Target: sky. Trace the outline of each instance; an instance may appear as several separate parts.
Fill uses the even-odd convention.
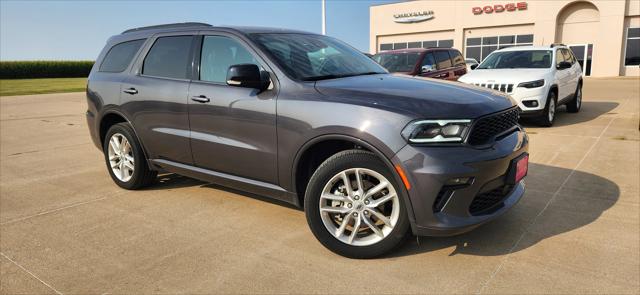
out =
[[[108,38],[130,28],[167,23],[192,21],[209,23],[215,25],[229,25],[262,26],[288,28],[321,33],[321,0],[259,1],[128,1],[121,0],[101,1],[34,1],[0,0],[0,60],[94,60],[97,56]],[[363,51],[369,51],[369,6],[393,2],[398,0],[327,0],[327,35],[338,38]]]

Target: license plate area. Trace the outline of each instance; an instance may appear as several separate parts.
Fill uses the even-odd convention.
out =
[[[508,172],[506,176],[506,183],[509,184],[514,185],[524,178],[528,172],[528,163],[529,155],[528,153],[524,153],[511,161],[510,166]]]

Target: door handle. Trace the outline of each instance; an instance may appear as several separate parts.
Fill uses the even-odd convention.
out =
[[[122,91],[125,93],[129,93],[127,94],[134,95],[138,93],[138,91],[134,88],[130,88]]]
[[[204,95],[201,95],[197,96],[193,96],[191,99],[194,101],[202,103],[210,102],[210,99]]]

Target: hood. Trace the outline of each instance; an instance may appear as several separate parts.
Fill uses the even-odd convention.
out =
[[[507,109],[515,105],[514,101],[506,95],[496,91],[471,86],[460,83],[426,78],[409,77],[401,75],[380,74],[374,75],[349,77],[345,78],[319,81],[315,84],[316,89],[329,100],[384,109],[420,119],[473,119],[483,115]]]
[[[475,69],[462,76],[459,80],[464,83],[487,83],[510,84],[516,84],[516,83],[533,81],[543,79],[550,69]]]

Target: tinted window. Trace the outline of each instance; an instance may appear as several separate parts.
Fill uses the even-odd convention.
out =
[[[625,66],[631,66],[640,65],[640,28],[628,28],[625,52]]]
[[[120,43],[112,47],[106,55],[101,65],[100,66],[99,71],[106,72],[121,72],[125,70],[145,40],[137,40]]]
[[[424,41],[423,44],[423,48],[436,47],[437,47],[437,41]]]
[[[450,57],[447,50],[438,50],[434,51],[434,55],[438,69],[444,69],[452,67],[452,65]]]
[[[499,39],[499,43],[502,44],[511,44],[515,43],[515,36],[511,35],[512,36],[500,36]]]
[[[466,50],[466,57],[468,58],[472,58],[478,61],[481,61],[481,47],[468,47]]]
[[[498,42],[498,37],[483,37],[482,40],[482,44],[485,45],[490,45],[497,44]]]
[[[219,36],[205,36],[203,41],[201,55],[200,80],[225,83],[228,69],[230,66],[238,64],[253,64],[260,65],[250,52],[245,49],[241,44],[231,38]]]
[[[466,45],[480,45],[481,43],[481,38],[467,38]]]
[[[436,63],[434,57],[432,53],[429,53],[425,54],[422,64],[422,66],[428,65],[434,67],[436,66]]]
[[[407,47],[407,43],[394,43],[394,49],[406,49]]]
[[[447,48],[449,48],[453,47],[453,40],[439,40],[438,45],[438,47]]]
[[[409,42],[408,44],[408,48],[421,48],[422,44],[422,42]]]
[[[382,44],[380,45],[380,49],[381,51],[386,50],[392,50],[393,48],[393,44],[387,43],[389,44]]]
[[[529,35],[518,35],[517,38],[517,43],[532,43],[533,41],[533,35],[531,34],[527,34]]]
[[[449,53],[453,62],[453,64],[454,66],[465,65],[465,61],[459,51],[455,50],[450,50]]]
[[[182,79],[188,78],[188,71],[190,60],[189,56],[191,47],[192,36],[173,36],[171,37],[164,37],[158,38],[145,58],[142,72],[144,75]]]
[[[628,39],[627,42],[626,49],[625,62],[625,66],[632,65],[640,65],[640,39]]]
[[[420,57],[420,53],[416,52],[410,52],[408,53],[384,53],[375,55],[373,59],[385,68],[390,72],[412,72],[414,69]]]
[[[482,53],[482,60],[483,60],[491,53],[496,50],[497,50],[497,46],[483,46]]]

